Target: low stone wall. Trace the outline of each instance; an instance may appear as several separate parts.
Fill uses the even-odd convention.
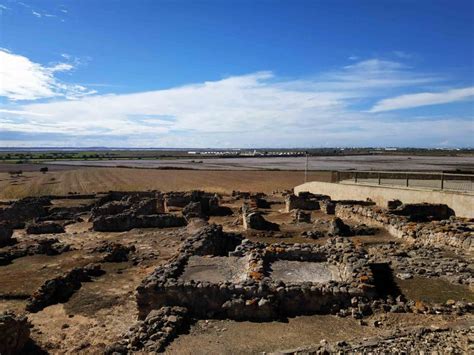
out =
[[[51,200],[46,197],[27,197],[20,200],[15,201],[4,208],[0,210],[0,222],[5,221],[9,223],[12,228],[23,228],[24,224],[28,221],[38,217],[44,216],[48,214],[48,209],[51,204]]]
[[[217,226],[210,226],[186,240],[176,258],[168,264],[161,267],[143,281],[137,290],[137,301],[140,319],[145,318],[150,311],[165,306],[180,306],[188,308],[190,315],[200,318],[229,318],[239,320],[252,320],[259,321],[277,319],[284,316],[330,312],[334,308],[341,307],[350,303],[351,298],[365,296],[369,298],[374,295],[373,277],[363,250],[357,248],[350,242],[341,238],[335,238],[323,246],[306,244],[294,245],[277,244],[269,247],[265,245],[246,240],[235,248],[235,236],[227,235]],[[227,281],[215,283],[204,281],[180,279],[191,255],[222,255],[232,247],[236,249],[228,255],[245,258],[247,265],[245,272],[246,276],[242,282],[231,282]],[[343,281],[285,283],[280,280],[274,280],[268,273],[270,263],[277,260],[292,260],[300,262],[323,262],[338,266],[345,276]]]
[[[407,216],[403,216],[393,215],[387,210],[377,207],[355,205],[336,205],[335,211],[336,215],[342,218],[355,218],[363,223],[375,225],[386,228],[390,234],[396,237],[401,238],[409,242],[423,245],[447,247],[466,250],[470,252],[474,251],[473,227],[473,223],[461,219],[451,218],[449,220],[435,221],[427,223],[422,223],[410,222]]]
[[[111,232],[127,231],[136,228],[165,228],[185,226],[186,225],[186,221],[184,217],[171,214],[141,215],[136,215],[132,213],[121,213],[121,214],[101,216],[98,217],[93,220],[93,230],[102,232],[106,231]]]

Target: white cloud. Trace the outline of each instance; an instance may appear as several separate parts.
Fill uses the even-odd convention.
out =
[[[43,16],[42,14],[36,11],[32,10],[32,14],[37,17],[40,18]]]
[[[466,88],[449,90],[444,92],[434,93],[422,93],[402,95],[395,97],[381,100],[374,105],[370,112],[378,112],[411,108],[423,106],[443,104],[466,100],[474,98],[474,87],[468,87]]]
[[[55,77],[55,73],[73,69],[73,65],[68,63],[58,63],[51,67],[45,67],[37,63],[33,62],[26,57],[20,55],[16,55],[0,48],[0,96],[6,97],[10,100],[31,100],[56,97],[73,98],[77,98],[94,93],[83,86],[64,83]]]
[[[360,62],[315,77],[295,80],[283,80],[268,71],[254,73],[161,90],[118,95],[97,95],[85,96],[72,101],[60,101],[17,105],[0,110],[0,132],[8,132],[14,137],[24,135],[39,137],[55,137],[29,144],[70,145],[194,147],[219,146],[268,146],[379,145],[395,145],[410,141],[420,145],[420,133],[428,140],[439,142],[445,141],[465,143],[472,130],[471,118],[455,117],[444,117],[433,119],[415,118],[401,122],[398,117],[386,114],[378,116],[376,122],[372,114],[353,108],[354,103],[379,97],[383,93],[395,94],[404,88],[427,84],[433,84],[441,79],[436,76],[416,73],[412,69],[397,62],[374,59]],[[22,57],[30,65],[36,65],[44,70],[31,70],[27,72],[42,73],[46,71],[50,77],[59,72],[72,70],[74,66],[68,63],[58,63],[47,69]],[[64,94],[60,83],[54,85],[60,96]],[[59,95],[50,89],[53,95],[29,95],[35,97],[51,97]],[[72,57],[65,53],[62,57],[71,62]]]
[[[32,112],[21,110],[14,110],[4,109],[0,109],[0,113],[4,113],[8,114],[17,115],[36,116],[48,116],[48,114],[45,114]]]

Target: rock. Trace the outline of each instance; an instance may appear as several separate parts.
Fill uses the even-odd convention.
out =
[[[11,312],[5,312],[0,315],[0,354],[7,355],[20,354],[28,341],[30,340],[30,324],[27,318],[23,316],[17,316]]]
[[[267,231],[275,231],[279,230],[279,228],[278,224],[268,221],[264,218],[260,212],[252,212],[248,213],[243,216],[243,221],[244,229],[266,230]]]
[[[389,200],[387,203],[387,207],[389,210],[393,210],[397,208],[403,204],[400,200],[396,199],[392,200]]]
[[[397,275],[396,275],[399,279],[404,280],[410,279],[414,277],[413,276],[411,273],[397,273]]]
[[[393,214],[403,216],[407,216],[410,221],[421,222],[425,221],[440,220],[445,220],[455,215],[453,210],[444,204],[417,203],[413,204],[403,204],[390,212]]]
[[[144,321],[140,321],[121,337],[122,339],[106,348],[105,354],[125,354],[137,352],[144,353],[154,353],[164,351],[166,345],[182,331],[188,325],[187,309],[183,307],[162,307],[162,308],[150,311]]]
[[[6,246],[11,244],[12,242],[13,228],[12,230],[11,225],[6,222],[0,222],[0,247]]]
[[[38,217],[42,217],[48,214],[48,206],[51,205],[51,199],[47,197],[27,197],[20,200],[14,202],[5,209],[0,209],[0,221],[6,221],[11,224],[11,228],[24,228],[24,223]]]
[[[128,257],[129,253],[133,252],[136,250],[135,246],[125,246],[121,244],[117,243],[106,243],[105,245],[97,248],[93,251],[105,252],[106,253],[102,261],[109,262],[124,262],[129,260]]]
[[[286,212],[290,212],[294,209],[311,210],[320,210],[320,201],[322,200],[329,199],[329,196],[321,195],[316,195],[309,193],[302,193],[297,196],[293,194],[286,196],[285,200],[285,204]]]
[[[182,211],[183,216],[185,217],[187,221],[188,221],[193,218],[203,218],[206,216],[203,212],[202,206],[201,202],[190,202],[190,203],[186,205]]]
[[[294,215],[294,221],[297,223],[311,223],[311,213],[308,213],[298,209],[299,210],[295,210]]]
[[[110,201],[100,206],[93,208],[91,212],[91,216],[93,219],[98,217],[100,216],[113,215],[121,213],[125,211],[131,207],[131,206],[128,202],[124,201]]]
[[[332,220],[329,227],[328,233],[334,236],[348,236],[353,235],[353,233],[350,227],[343,222],[341,218],[336,217],[332,219]]]
[[[56,222],[48,221],[44,221],[46,222],[39,222],[33,223],[28,225],[26,232],[29,234],[49,234],[64,233],[65,231],[63,225],[60,224]]]
[[[44,254],[50,256],[57,255],[61,254],[70,250],[70,245],[61,243],[57,238],[48,238],[46,239],[39,239],[36,245],[29,246],[27,250],[27,254]]]

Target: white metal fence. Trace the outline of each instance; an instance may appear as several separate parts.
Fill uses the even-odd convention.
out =
[[[442,173],[406,172],[376,171],[338,171],[333,173],[333,178],[334,182],[343,183],[352,183],[372,185],[395,186],[446,190],[459,191],[474,192],[474,175],[464,174]]]

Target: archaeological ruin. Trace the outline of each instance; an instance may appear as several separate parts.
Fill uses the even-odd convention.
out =
[[[330,196],[309,193],[268,195],[237,192],[227,196],[200,191],[178,192],[111,192],[92,195],[46,196],[19,200],[4,204],[0,211],[0,266],[8,270],[25,258],[60,258],[75,255],[65,267],[35,281],[33,289],[20,292],[10,285],[0,296],[0,300],[17,300],[22,307],[18,314],[6,313],[0,317],[0,325],[11,334],[3,353],[13,353],[40,336],[25,330],[26,317],[34,319],[50,308],[77,302],[83,292],[136,270],[146,264],[147,272],[141,271],[128,295],[133,300],[136,315],[128,319],[127,331],[122,331],[100,349],[103,353],[120,354],[139,352],[161,352],[201,321],[216,320],[262,322],[284,322],[294,317],[325,315],[356,320],[366,327],[369,319],[385,314],[454,315],[461,317],[472,314],[474,306],[470,295],[444,301],[425,301],[403,289],[408,282],[445,282],[455,288],[473,289],[474,283],[472,263],[474,224],[473,220],[456,217],[450,206],[439,204],[405,204],[401,201],[392,201],[384,208],[371,201],[332,200]],[[176,246],[165,259],[161,259],[162,247],[157,247],[154,234]],[[313,348],[317,350],[351,350],[356,344],[325,344]],[[377,349],[391,349],[381,340]],[[400,333],[398,340],[408,336]],[[433,337],[428,333],[422,337]]]

